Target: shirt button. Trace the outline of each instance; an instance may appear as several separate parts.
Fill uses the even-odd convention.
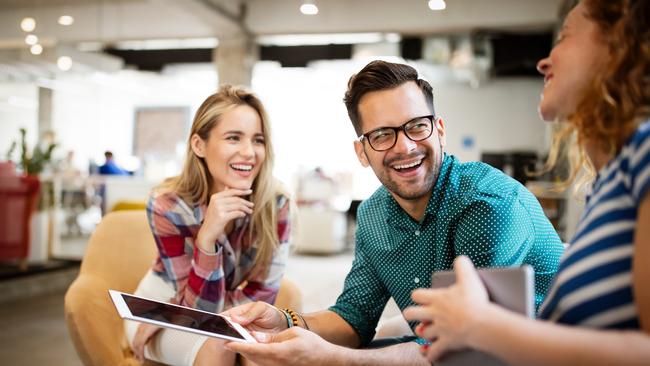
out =
[[[416,277],[415,279],[414,277],[414,283],[418,284],[420,281],[420,279]]]
[[[420,231],[418,230],[417,230],[413,233],[417,236],[421,235],[420,234]]]

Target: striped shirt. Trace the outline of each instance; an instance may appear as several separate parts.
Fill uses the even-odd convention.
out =
[[[174,193],[158,193],[154,191],[151,195],[147,207],[148,220],[159,252],[152,270],[164,280],[172,284],[176,292],[176,298],[171,300],[182,305],[207,311],[216,312],[245,303],[258,300],[273,303],[277,294],[288,256],[290,229],[288,199],[284,196],[278,196],[277,231],[280,243],[272,258],[268,271],[262,271],[263,275],[247,278],[253,266],[258,247],[257,242],[250,243],[248,232],[250,220],[250,215],[236,220],[232,232],[219,238],[216,243],[216,253],[211,254],[197,248],[194,242],[204,218],[206,205],[190,206]]]
[[[650,188],[650,121],[645,121],[624,145],[619,154],[600,170],[586,200],[586,205],[575,235],[562,260],[558,274],[542,308],[541,317],[555,322],[596,328],[625,329],[638,329],[640,325],[633,295],[632,262],[634,251],[634,232],[637,225],[638,208]]]

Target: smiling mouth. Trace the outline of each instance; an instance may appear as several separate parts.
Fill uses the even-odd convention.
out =
[[[239,171],[248,172],[252,170],[253,169],[253,165],[243,164],[231,164],[230,167],[235,170]]]
[[[421,158],[416,161],[409,163],[403,164],[399,164],[391,165],[391,168],[399,172],[409,171],[414,170],[418,168],[422,165],[424,158]]]
[[[544,84],[546,84],[554,77],[552,76],[554,75],[551,74],[547,75],[544,79]]]

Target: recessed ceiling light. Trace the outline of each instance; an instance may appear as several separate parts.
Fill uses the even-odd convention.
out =
[[[306,0],[303,3],[300,7],[300,10],[302,14],[307,15],[314,15],[318,14],[319,10],[317,6],[315,5],[313,1]]]
[[[38,43],[38,38],[37,36],[33,34],[30,34],[25,37],[25,43],[31,46],[32,45],[34,45]]]
[[[58,22],[60,25],[67,26],[71,25],[74,23],[74,19],[72,16],[68,15],[63,15],[59,17]]]
[[[30,47],[30,52],[34,55],[39,55],[42,53],[43,49],[43,47],[39,44],[35,44]]]
[[[21,29],[26,32],[31,32],[35,29],[36,25],[36,22],[34,18],[30,17],[26,17],[24,18],[23,18],[20,24]]]
[[[434,11],[442,10],[446,9],[446,4],[444,0],[429,0],[428,5],[431,10],[436,10]]]
[[[62,56],[57,59],[57,66],[63,71],[67,71],[71,69],[72,65],[72,60],[70,57],[66,56]]]

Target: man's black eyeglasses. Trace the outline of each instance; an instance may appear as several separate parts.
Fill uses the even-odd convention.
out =
[[[359,141],[363,143],[366,139],[374,151],[385,151],[390,149],[396,144],[398,132],[403,131],[406,137],[413,141],[421,141],[430,137],[433,132],[433,123],[435,118],[432,114],[426,116],[416,117],[397,127],[381,127],[368,132],[359,137]]]

